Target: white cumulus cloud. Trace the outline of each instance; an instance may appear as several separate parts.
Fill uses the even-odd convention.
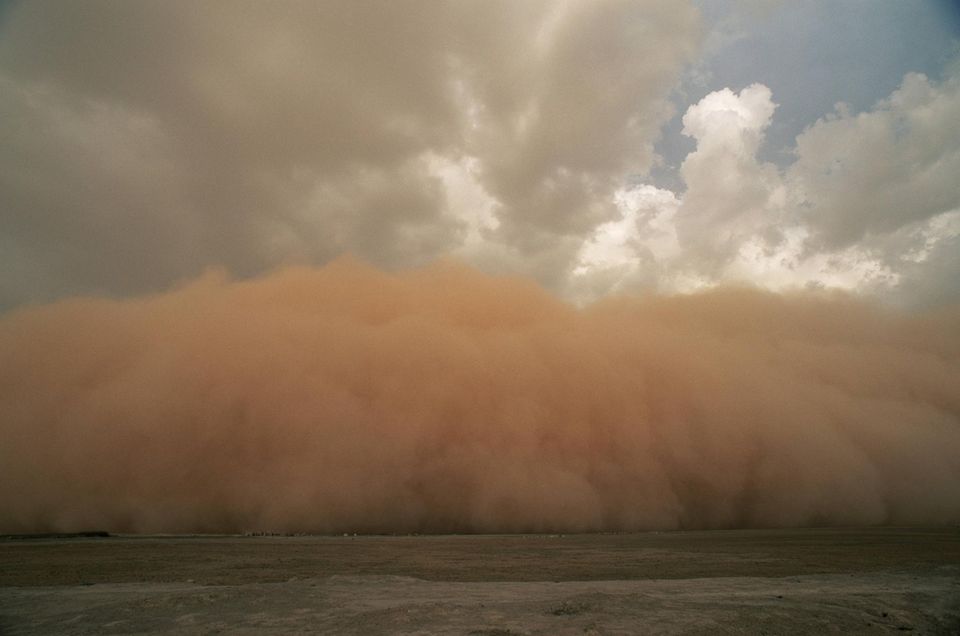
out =
[[[957,298],[956,281],[960,279],[957,254],[960,238],[960,127],[960,78],[950,77],[939,83],[919,74],[908,74],[895,92],[864,113],[851,113],[843,104],[796,137],[793,162],[783,169],[757,158],[777,107],[768,87],[755,83],[737,93],[728,88],[711,93],[689,108],[683,118],[684,133],[696,140],[696,147],[684,160],[679,171],[687,188],[681,193],[661,191],[647,185],[623,192],[619,199],[626,204],[619,222],[600,226],[580,251],[580,277],[606,272],[605,290],[592,289],[592,296],[622,289],[625,277],[645,280],[647,286],[673,290],[725,281],[745,281],[776,289],[801,286],[827,286],[881,293],[894,301],[915,304],[951,302]],[[669,219],[676,249],[655,254],[645,247],[661,233],[653,220]],[[610,272],[623,272],[622,278],[611,277]]]

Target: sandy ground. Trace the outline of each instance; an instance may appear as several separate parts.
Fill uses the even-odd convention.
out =
[[[960,634],[960,529],[881,529],[692,532],[610,535],[383,537],[126,537],[0,541],[0,634],[271,633],[527,634],[742,633],[747,634],[858,633]]]

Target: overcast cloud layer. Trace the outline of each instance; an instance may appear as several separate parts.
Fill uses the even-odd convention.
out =
[[[38,295],[100,290],[123,293],[162,286],[214,263],[246,275],[286,261],[323,262],[346,250],[381,266],[407,266],[462,248],[470,233],[491,228],[482,251],[556,284],[586,231],[616,214],[611,197],[625,171],[649,167],[658,128],[671,113],[667,98],[684,64],[692,59],[698,38],[697,12],[674,1],[581,3],[535,2],[290,2],[37,2],[13,5],[7,12],[0,41],[1,117],[5,131],[0,188],[7,266],[4,295],[8,303]],[[442,175],[465,171],[482,200],[450,204]]]
[[[909,304],[940,304],[957,300],[958,248],[960,79],[946,49],[937,77],[910,74],[858,86],[859,99],[875,86],[900,86],[861,113],[839,105],[798,136],[787,161],[765,161],[764,139],[777,119],[778,96],[761,83],[713,87],[705,97],[685,104],[679,90],[730,77],[717,66],[752,40],[748,29],[782,23],[777,3],[713,3],[705,16],[688,3],[672,0],[585,2],[191,2],[58,2],[40,0],[6,4],[0,23],[0,309],[81,293],[124,295],[162,289],[215,265],[245,277],[288,263],[322,264],[345,252],[386,268],[405,268],[451,254],[489,271],[526,274],[568,298],[587,301],[614,292],[679,291],[733,279],[775,288],[798,285],[837,285]],[[682,114],[682,134],[693,143],[670,190],[650,176],[663,125]],[[777,63],[806,58],[780,51],[760,74],[777,78]],[[800,12],[811,32],[809,47],[819,46],[810,24],[822,12],[816,2]],[[936,2],[915,9],[929,30]],[[835,80],[804,91],[836,90]],[[887,28],[883,19],[865,22],[865,28]]]

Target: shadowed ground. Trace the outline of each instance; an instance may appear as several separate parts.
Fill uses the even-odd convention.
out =
[[[874,528],[856,529],[754,530],[592,535],[546,535],[291,537],[137,537],[0,540],[0,627],[11,633],[170,633],[338,631],[352,633],[460,633],[469,634],[682,632],[777,633],[802,631],[960,633],[960,529]]]

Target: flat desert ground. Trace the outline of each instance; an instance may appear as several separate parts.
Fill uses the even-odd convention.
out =
[[[517,634],[759,634],[872,633],[960,634],[960,528],[884,528],[749,530],[613,534],[388,536],[113,536],[106,538],[7,538],[0,541],[0,634],[242,634],[287,633],[512,635]]]

